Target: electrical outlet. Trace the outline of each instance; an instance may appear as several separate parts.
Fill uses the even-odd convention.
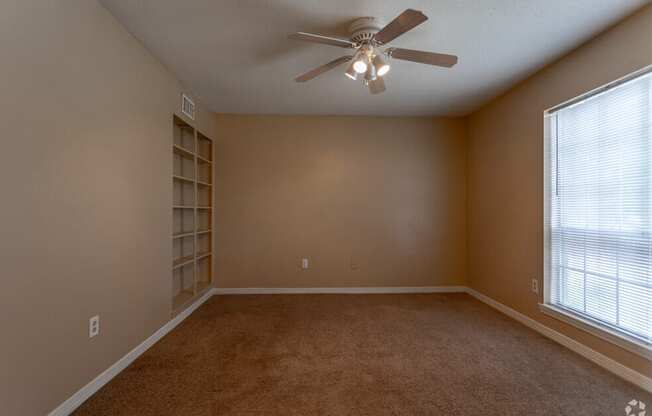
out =
[[[350,269],[353,270],[357,270],[359,269],[359,265],[357,261],[354,257],[351,257],[350,260]]]
[[[91,317],[89,320],[89,338],[92,338],[98,335],[99,335],[100,327],[99,315],[98,315]]]
[[[301,264],[302,269],[304,269],[304,270],[309,268],[309,259],[307,258],[303,258]]]
[[[539,284],[538,279],[532,279],[531,288],[532,292],[535,293],[539,293]]]

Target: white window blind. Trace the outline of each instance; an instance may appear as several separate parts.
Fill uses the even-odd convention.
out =
[[[564,107],[547,113],[549,173],[548,200],[549,244],[548,303],[649,346],[652,342],[652,73],[647,73],[609,87]]]

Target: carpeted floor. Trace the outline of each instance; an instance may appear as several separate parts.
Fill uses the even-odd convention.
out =
[[[76,415],[200,416],[217,415],[538,415],[607,416],[624,415],[627,402],[635,398],[652,404],[652,396],[465,294],[403,295],[283,295],[214,297],[77,410]]]

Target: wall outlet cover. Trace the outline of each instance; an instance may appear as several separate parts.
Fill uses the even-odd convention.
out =
[[[89,320],[89,338],[92,338],[98,335],[99,335],[100,327],[99,315],[98,315],[91,317]]]

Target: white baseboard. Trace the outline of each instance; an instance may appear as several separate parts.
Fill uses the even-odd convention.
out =
[[[124,356],[114,364],[103,372],[93,380],[74,394],[50,413],[48,416],[65,416],[69,415],[78,407],[91,396],[117,375],[154,344],[173,329],[184,320],[202,304],[215,294],[215,289],[210,289],[204,295],[183,311],[176,316],[139,345]]]
[[[462,286],[432,286],[430,287],[331,287],[309,288],[216,288],[216,295],[242,295],[265,294],[389,294],[412,293],[462,293],[466,292],[466,287]]]
[[[436,286],[432,287],[360,287],[338,288],[214,288],[208,291],[199,299],[170,321],[139,345],[52,411],[47,416],[65,416],[69,415],[86,400],[112,379],[160,339],[173,329],[213,295],[242,294],[381,294],[404,293],[467,293],[503,313],[536,331],[568,348],[607,370],[647,391],[652,393],[652,379],[629,368],[544,325],[472,289],[462,286]]]
[[[652,379],[630,368],[625,366],[610,358],[566,336],[515,310],[506,306],[471,288],[467,288],[467,293],[486,304],[494,308],[517,321],[564,346],[605,369],[645,390],[652,393]]]

